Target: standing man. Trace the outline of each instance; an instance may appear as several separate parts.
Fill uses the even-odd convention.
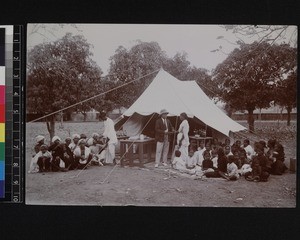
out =
[[[160,117],[156,120],[155,129],[155,138],[157,142],[156,149],[155,168],[157,168],[162,158],[163,165],[167,167],[167,160],[169,148],[170,134],[174,129],[171,124],[169,120],[167,119],[168,111],[164,109],[160,111]]]
[[[116,146],[118,141],[115,129],[113,120],[107,117],[106,111],[102,110],[100,113],[100,121],[103,121],[104,123],[104,127],[103,138],[104,143],[107,143],[107,148],[105,152],[105,163],[108,164],[115,164],[115,148]]]

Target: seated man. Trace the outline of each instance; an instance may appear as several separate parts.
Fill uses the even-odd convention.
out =
[[[93,155],[91,162],[92,160],[92,163],[98,164],[99,166],[103,166],[104,164],[103,165],[105,158],[105,150],[103,149],[105,146],[105,144],[99,144],[97,140],[95,139],[93,139],[93,144],[88,148],[91,150],[91,154]]]
[[[73,169],[74,161],[73,154],[69,146],[71,143],[71,139],[72,138],[68,137],[65,139],[65,143],[62,143],[61,146],[63,152],[63,156],[61,156],[66,168],[69,170],[71,170]]]
[[[61,141],[60,137],[56,136],[55,135],[52,139],[52,143],[48,149],[51,152],[52,156],[51,167],[52,171],[57,171],[61,170],[61,166],[63,169],[65,166],[64,161],[63,163],[64,154],[63,149],[60,143],[61,143]]]
[[[75,162],[76,169],[86,169],[87,165],[91,160],[93,155],[91,154],[91,150],[87,147],[86,146],[86,142],[84,139],[80,139],[78,143],[78,147],[74,150],[74,154]]]
[[[39,173],[40,172],[46,172],[50,171],[50,163],[52,159],[52,156],[48,149],[47,145],[43,144],[40,148],[40,150],[35,156],[31,164],[29,172],[32,173],[37,172],[36,163],[38,166]]]

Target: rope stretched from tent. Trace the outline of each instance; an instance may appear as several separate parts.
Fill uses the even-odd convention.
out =
[[[28,123],[34,122],[50,116],[56,114],[60,112],[78,105],[88,101],[92,99],[96,98],[113,91],[128,85],[143,78],[152,74],[159,71],[161,69],[158,69],[154,71],[143,76],[126,83],[123,84],[107,91],[103,93],[101,93],[86,99],[76,103],[69,106],[53,112],[43,116],[30,121]]]
[[[116,167],[118,165],[115,165],[112,169],[107,175],[104,179],[104,180],[100,182],[101,184],[105,183],[105,182],[110,176]],[[143,128],[140,132],[141,134],[143,131],[150,122],[153,117],[155,114],[154,112]],[[130,149],[136,141],[138,139],[134,140],[133,141],[128,147],[128,152]],[[126,154],[126,150],[122,156],[121,155],[120,162],[123,159]]]

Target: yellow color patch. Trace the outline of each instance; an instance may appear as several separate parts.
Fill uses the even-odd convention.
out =
[[[4,123],[0,123],[0,142],[5,142],[5,124]]]

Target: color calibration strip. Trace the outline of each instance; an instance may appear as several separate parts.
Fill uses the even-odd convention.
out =
[[[0,28],[0,198],[4,198],[5,196],[5,94],[5,42],[5,28]]]
[[[2,145],[0,145],[0,160],[4,159],[4,172],[2,185],[1,188],[2,197],[0,197],[0,202],[12,202],[19,203],[23,201],[23,194],[22,157],[22,133],[23,129],[22,116],[22,111],[23,107],[22,102],[23,93],[22,86],[22,70],[24,66],[21,57],[21,53],[25,50],[22,44],[23,38],[22,26],[6,25],[8,26],[0,26],[0,29],[5,28],[5,69],[4,73],[1,73],[1,83],[4,87],[1,91],[1,102],[3,98],[4,112],[5,113],[0,115],[3,119],[3,127],[0,125],[0,141]],[[3,135],[3,145],[1,141]]]

